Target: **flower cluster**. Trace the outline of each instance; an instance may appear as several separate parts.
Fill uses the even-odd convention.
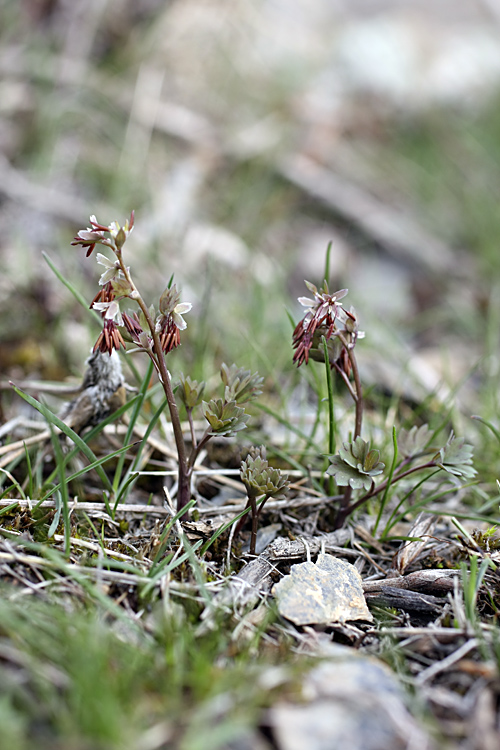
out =
[[[132,231],[134,226],[134,211],[132,211],[130,217],[122,227],[115,221],[106,226],[99,223],[94,214],[90,218],[90,222],[91,226],[84,230],[79,231],[71,244],[74,245],[80,245],[87,248],[86,257],[90,256],[94,249],[96,244],[101,244],[110,247],[117,254],[121,254],[121,248]]]
[[[99,292],[91,303],[90,307],[100,312],[104,321],[102,330],[93,348],[93,352],[99,351],[102,353],[108,352],[110,355],[114,349],[118,350],[122,346],[125,350],[125,343],[121,334],[117,326],[123,326],[124,322],[119,305],[115,298],[111,283],[107,283]]]
[[[156,319],[155,326],[156,333],[160,334],[160,341],[162,350],[166,355],[180,344],[180,331],[185,329],[187,325],[182,316],[191,310],[191,303],[180,303],[180,294],[177,290],[175,285],[173,285],[162,293],[159,303],[160,312]]]
[[[155,368],[165,395],[165,403],[170,415],[178,461],[177,506],[179,517],[183,518],[191,497],[191,482],[193,470],[201,450],[215,436],[230,438],[245,428],[250,417],[245,411],[245,404],[256,398],[261,392],[262,377],[234,365],[221,367],[222,397],[203,402],[205,383],[180,375],[179,381],[174,387],[165,357],[181,344],[181,333],[187,326],[183,316],[191,310],[192,304],[180,301],[180,293],[171,281],[161,295],[157,307],[147,305],[133,281],[129,267],[124,263],[123,246],[134,227],[134,212],[122,227],[116,221],[106,226],[98,222],[95,216],[90,216],[90,226],[78,232],[71,244],[84,247],[89,257],[98,244],[108,249],[108,256],[97,252],[97,262],[104,268],[99,280],[100,289],[89,306],[102,316],[103,328],[94,347],[94,352],[111,354],[130,343],[129,353],[139,351],[147,354]],[[267,476],[266,494],[280,490],[284,487],[276,469],[261,472],[263,481]],[[199,405],[207,423],[202,436],[197,434],[193,411]],[[190,442],[186,441],[176,396],[185,407],[190,433]],[[134,312],[123,312],[119,306],[125,300],[132,300],[137,306]],[[108,258],[110,250],[114,256]]]
[[[79,231],[71,244],[84,246],[87,250],[87,257],[91,254],[98,243],[112,250],[116,258],[111,259],[101,253],[97,253],[97,262],[105,268],[98,282],[102,288],[89,306],[99,312],[103,319],[103,328],[94,347],[94,351],[107,352],[111,354],[114,349],[125,348],[125,342],[119,328],[126,328],[126,338],[135,344],[135,348],[129,351],[141,351],[152,352],[154,335],[158,334],[161,350],[165,355],[180,345],[180,332],[187,327],[182,315],[191,309],[191,303],[181,303],[179,293],[174,285],[164,291],[160,298],[158,315],[156,316],[154,308],[146,309],[132,280],[129,267],[125,266],[122,256],[122,247],[134,228],[134,211],[122,227],[116,221],[106,226],[99,223],[94,215],[90,217],[90,227]],[[141,309],[140,313],[129,314],[121,312],[120,301],[125,298],[135,300]]]
[[[329,359],[332,366],[336,365],[348,374],[350,366],[346,343],[351,347],[355,344],[357,339],[363,337],[364,333],[359,331],[356,316],[353,308],[349,311],[343,308],[341,300],[347,295],[347,290],[343,289],[330,294],[326,280],[322,289],[318,290],[314,284],[306,281],[306,285],[313,297],[301,297],[297,300],[306,308],[305,315],[295,328],[293,335],[293,347],[295,351],[293,361],[299,366],[304,363],[308,364],[309,358],[324,360],[324,353],[320,342],[323,336],[328,342]]]

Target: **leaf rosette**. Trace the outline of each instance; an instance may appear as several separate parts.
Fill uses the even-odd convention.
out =
[[[360,436],[353,441],[342,445],[337,455],[328,457],[331,463],[327,470],[328,474],[332,475],[339,486],[349,486],[353,489],[362,489],[369,490],[375,477],[382,473],[386,465],[380,461],[380,452],[376,449],[371,449],[369,441],[364,441]]]
[[[232,437],[237,432],[246,428],[246,424],[250,417],[245,412],[244,408],[238,407],[235,401],[226,402],[220,399],[213,399],[208,403],[204,401],[202,403],[203,414],[209,423],[211,429],[209,434],[228,437]]]
[[[283,475],[279,469],[270,466],[266,457],[265,446],[258,448],[252,448],[245,460],[241,464],[240,475],[249,497],[257,498],[263,496],[267,499],[271,498],[278,499],[284,499],[289,486],[287,475]]]

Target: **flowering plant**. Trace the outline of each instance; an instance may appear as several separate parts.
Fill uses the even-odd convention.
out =
[[[390,486],[416,472],[426,470],[445,471],[449,476],[472,479],[476,472],[472,465],[472,449],[463,438],[456,438],[452,431],[445,445],[432,447],[433,434],[427,425],[400,431],[399,441],[393,429],[394,456],[388,477],[376,486],[375,481],[385,471],[385,465],[380,459],[380,452],[361,437],[363,413],[363,395],[360,377],[354,350],[358,340],[364,337],[364,333],[359,331],[355,308],[345,309],[341,300],[347,295],[346,288],[330,294],[326,281],[320,290],[313,284],[306,281],[306,285],[313,297],[300,297],[298,301],[305,307],[304,316],[295,327],[293,335],[294,361],[298,367],[312,359],[324,362],[327,370],[329,390],[330,424],[329,466],[326,473],[335,479],[338,487],[345,488],[343,494],[331,499],[339,501],[334,527],[340,528],[352,512],[371,498],[383,494],[376,526],[380,519]],[[343,443],[334,456],[334,449],[332,371],[336,372],[343,380],[355,404],[355,424],[351,441]],[[413,461],[426,455],[429,459],[412,466]],[[363,490],[364,494],[353,499],[353,491]],[[398,452],[403,456],[398,462]]]
[[[191,495],[191,477],[195,462],[203,446],[215,435],[230,437],[245,427],[249,417],[245,412],[244,405],[259,395],[262,379],[255,373],[223,364],[221,370],[223,397],[202,403],[203,412],[208,424],[202,438],[197,441],[192,415],[193,409],[200,404],[205,385],[182,375],[178,384],[174,386],[165,358],[181,344],[181,333],[188,327],[183,316],[192,309],[191,302],[180,302],[180,293],[174,284],[169,284],[160,296],[157,311],[153,305],[148,306],[135,284],[130,269],[123,259],[123,248],[134,227],[134,211],[122,227],[115,221],[107,226],[98,222],[95,216],[90,217],[91,226],[78,232],[72,243],[87,248],[86,257],[90,256],[97,244],[112,250],[113,258],[97,253],[97,262],[105,268],[99,280],[100,289],[89,306],[100,313],[103,320],[103,328],[94,346],[93,352],[111,355],[115,350],[126,349],[126,341],[134,345],[128,352],[144,352],[151,359],[163,388],[170,415],[178,457],[177,511],[181,511],[189,502]],[[190,427],[191,446],[189,451],[184,437],[174,390],[185,406]],[[122,310],[123,303],[130,300],[139,308],[131,313]]]

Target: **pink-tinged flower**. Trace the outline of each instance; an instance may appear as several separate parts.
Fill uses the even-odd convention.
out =
[[[339,313],[342,308],[342,303],[338,302],[347,295],[348,289],[342,289],[330,295],[326,281],[324,288],[319,292],[316,286],[310,282],[304,281],[309,290],[313,292],[314,298],[302,297],[298,298],[299,303],[307,308],[307,315],[310,319],[314,318],[320,325],[324,320],[327,325],[333,324]]]
[[[90,256],[95,247],[95,245],[102,242],[103,236],[102,232],[93,231],[90,227],[86,230],[80,230],[77,235],[71,243],[73,246],[80,245],[87,248],[86,257]]]
[[[128,353],[133,353],[139,351],[151,351],[153,343],[151,335],[148,332],[144,331],[136,312],[131,316],[124,312],[122,315],[124,325],[129,335],[132,342],[136,344],[136,348],[130,349],[129,348]]]
[[[173,322],[179,330],[186,330],[187,324],[182,316],[188,312],[192,309],[192,303],[178,303],[175,307],[170,314]]]
[[[172,318],[166,317],[163,327],[160,332],[160,342],[162,350],[165,354],[167,354],[180,345],[180,329],[174,322]]]
[[[104,319],[103,328],[94,347],[93,351],[108,352],[110,355],[114,349],[125,348],[125,343],[122,336],[116,325],[124,325],[123,318],[118,303],[114,298],[114,292],[109,281],[97,294],[91,304],[90,307],[99,311]]]
[[[180,331],[186,329],[187,325],[183,317],[184,314],[190,311],[192,307],[191,303],[180,303],[180,294],[174,285],[162,293],[159,303],[160,313],[156,318],[155,327],[156,333],[160,334],[160,340],[163,352],[167,353],[180,344]]]
[[[106,352],[111,355],[114,349],[119,350],[120,346],[125,349],[125,343],[114,321],[110,319],[105,319],[103,328],[93,349],[93,353],[98,350],[102,353]]]
[[[119,253],[124,243],[132,231],[134,224],[134,211],[132,211],[130,217],[121,228],[116,221],[107,226],[99,223],[94,214],[90,218],[90,222],[91,226],[84,230],[79,231],[71,244],[74,245],[80,245],[87,248],[86,256],[88,257],[94,249],[96,244],[101,244],[110,247],[115,253]],[[111,237],[106,237],[107,233]]]

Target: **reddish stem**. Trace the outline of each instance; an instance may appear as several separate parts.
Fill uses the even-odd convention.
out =
[[[120,253],[119,257],[121,270],[131,286],[133,291],[130,297],[135,300],[141,309],[147,322],[152,337],[154,354],[154,360],[166,398],[171,420],[178,457],[178,476],[177,511],[181,510],[188,504],[191,494],[191,475],[192,467],[188,462],[185,444],[178,409],[166,364],[159,337],[155,329],[155,323],[151,317],[149,310],[133,282],[128,269],[125,265]]]

